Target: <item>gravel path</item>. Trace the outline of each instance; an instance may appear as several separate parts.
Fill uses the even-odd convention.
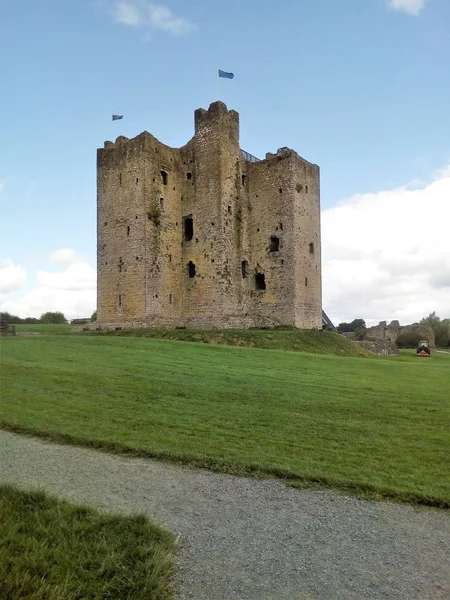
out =
[[[140,511],[181,536],[177,576],[180,599],[213,600],[231,599],[248,600],[330,600],[395,599],[416,600],[449,599],[450,514],[445,512],[385,502],[368,502],[326,491],[294,490],[277,481],[240,478],[141,459],[124,458],[92,450],[55,444],[2,431],[0,435],[0,480],[24,488],[39,488],[75,503],[85,503],[99,509],[129,514]]]

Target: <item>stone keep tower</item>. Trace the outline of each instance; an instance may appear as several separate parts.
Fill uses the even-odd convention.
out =
[[[199,109],[195,112],[195,135],[186,146],[176,149],[164,145],[146,131],[131,140],[121,136],[98,150],[97,167],[98,245],[98,323],[104,327],[181,326],[203,328],[242,328],[256,326],[289,325],[309,329],[322,327],[320,217],[320,168],[304,160],[295,151],[284,148],[260,161],[242,151],[239,144],[239,114],[216,101],[207,110]]]

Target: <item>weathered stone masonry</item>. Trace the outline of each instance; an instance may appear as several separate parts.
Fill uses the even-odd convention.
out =
[[[97,170],[98,208],[98,324],[105,327],[181,326],[207,328],[266,326],[285,324],[306,328],[322,328],[321,287],[320,184],[319,167],[300,158],[295,151],[284,148],[260,161],[246,160],[239,144],[239,114],[216,101],[208,110],[200,109],[195,112],[195,136],[186,146],[176,150],[164,145],[146,131],[131,140],[121,136],[98,150]]]

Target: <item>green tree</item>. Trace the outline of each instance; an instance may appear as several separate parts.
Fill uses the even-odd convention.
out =
[[[358,329],[366,329],[366,324],[364,320],[362,319],[354,319],[350,325],[353,327],[353,331],[355,331]]]
[[[434,310],[426,317],[421,320],[419,324],[429,326],[433,329],[435,337],[435,342],[436,346],[441,347],[446,347],[450,345],[450,319],[445,319],[441,320]]]
[[[19,316],[11,314],[10,313],[6,311],[2,311],[0,314],[0,319],[5,320],[10,324],[19,324],[23,322],[23,321]]]
[[[422,337],[419,332],[413,331],[402,331],[396,341],[396,345],[399,347],[413,348],[417,348],[418,344]]]
[[[346,323],[344,322],[339,324],[337,328],[339,332],[354,332],[357,330],[366,329],[366,324],[364,320],[362,319],[355,319],[350,323]]]
[[[97,320],[97,311],[94,311],[91,316],[91,322],[93,322]]]
[[[435,311],[432,311],[427,317],[423,318],[420,322],[421,325],[425,325],[429,326],[433,328],[441,322],[441,320],[439,316],[437,316]]]
[[[55,311],[57,312],[47,312],[41,315],[40,322],[43,323],[62,324],[67,323],[67,320],[62,312],[61,312]]]

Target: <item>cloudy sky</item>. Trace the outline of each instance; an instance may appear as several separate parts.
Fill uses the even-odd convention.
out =
[[[119,135],[132,137],[147,129],[168,145],[180,146],[193,136],[193,111],[217,99],[217,68],[236,72],[234,81],[220,81],[219,97],[241,114],[241,146],[258,157],[287,145],[322,168],[323,308],[336,322],[364,317],[368,323],[398,318],[402,323],[414,321],[434,310],[443,317],[450,317],[450,2],[446,0],[285,0],[231,0],[214,2],[206,0],[87,0],[67,1],[53,0],[10,2],[0,0],[0,141],[0,309],[35,317],[48,310],[62,310],[68,317],[89,316],[96,307],[96,203],[95,174],[96,148]],[[111,123],[112,113],[124,114],[124,120]]]

